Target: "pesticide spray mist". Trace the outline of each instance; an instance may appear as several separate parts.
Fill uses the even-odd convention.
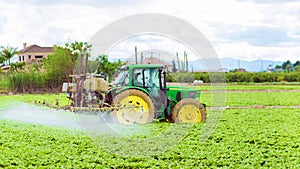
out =
[[[70,112],[66,112],[61,110],[56,110],[44,107],[39,107],[35,105],[21,102],[15,102],[5,105],[1,105],[0,112],[0,119],[4,119],[25,122],[40,125],[42,125],[60,127],[71,129],[81,129],[80,123],[78,121],[76,115]]]

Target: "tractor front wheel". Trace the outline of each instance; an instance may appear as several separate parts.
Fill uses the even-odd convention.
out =
[[[184,99],[178,102],[173,109],[172,114],[172,121],[176,123],[197,123],[201,121],[205,122],[206,120],[206,111],[204,107],[198,100],[190,98],[186,99]]]
[[[115,121],[122,124],[141,123],[139,124],[149,123],[153,121],[154,117],[154,105],[150,97],[145,93],[139,90],[134,89],[130,89],[124,91],[117,95],[116,96],[113,100],[113,102],[114,106],[118,107],[118,109],[113,111],[111,115],[114,120]]]

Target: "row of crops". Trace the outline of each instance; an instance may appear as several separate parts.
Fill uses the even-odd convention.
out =
[[[300,113],[299,109],[286,108],[282,109],[230,109],[223,111],[222,116],[216,121],[217,125],[212,134],[206,139],[200,139],[201,135],[206,124],[202,123],[190,126],[182,125],[167,123],[155,123],[133,127],[151,132],[129,136],[122,136],[102,135],[98,139],[82,131],[65,129],[5,120],[0,120],[0,168],[26,168],[31,167],[36,168],[259,168],[263,167],[274,168],[299,168],[300,150]],[[271,105],[278,105],[291,106],[300,105],[300,95],[297,86],[272,85],[266,86],[250,86],[232,85],[228,87],[234,90],[247,90],[247,92],[226,92],[226,106]],[[53,101],[57,98],[63,100],[65,96],[61,95],[34,95],[0,96],[1,103],[9,104],[13,100],[33,100],[37,98],[41,100],[46,99]],[[147,152],[149,147],[157,148],[170,147],[164,151],[159,151],[155,154],[145,154],[141,156],[130,155],[137,151]],[[202,93],[202,98],[209,106],[214,91],[209,89]],[[184,131],[184,135],[175,141],[168,131],[175,128],[179,131]],[[213,112],[212,110],[208,112],[208,118],[212,119]],[[270,92],[264,91],[275,89],[286,91]],[[168,136],[172,145],[168,145],[166,141]],[[4,104],[0,104],[0,110],[5,108]],[[65,105],[68,102],[60,102]],[[148,141],[155,137],[154,141]],[[144,143],[139,142],[142,139]]]

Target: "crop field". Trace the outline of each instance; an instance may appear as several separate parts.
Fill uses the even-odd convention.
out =
[[[103,134],[99,138],[95,138],[82,130],[73,129],[13,121],[2,118],[1,113],[5,112],[11,105],[13,101],[32,101],[45,99],[49,102],[54,103],[56,98],[60,100],[61,105],[68,104],[63,93],[58,95],[30,95],[0,96],[0,168],[300,168],[300,109],[294,108],[267,108],[225,109],[222,113],[219,120],[215,121],[216,127],[206,140],[200,139],[201,134],[208,122],[191,125],[154,122],[150,124],[132,126],[151,133],[140,133],[133,135],[122,136]],[[228,85],[227,87],[225,106],[252,106],[256,105],[269,106],[300,106],[300,87],[296,85]],[[132,152],[139,150],[147,153],[152,148],[168,147],[167,137],[172,144],[169,149],[152,154],[147,154],[140,156],[134,156]],[[210,86],[200,86],[207,89],[203,89],[201,100],[211,106],[211,97],[214,91]],[[167,131],[174,129],[185,132],[176,142],[172,141],[173,136],[169,135]],[[212,118],[213,110],[208,110],[208,120]],[[147,146],[141,147],[140,140],[144,141]],[[154,136],[158,136],[155,141],[150,141]],[[127,156],[117,151],[126,152]]]
[[[299,106],[300,104],[300,92],[292,92],[286,91],[288,92],[224,92],[224,94],[226,98],[224,106],[249,106],[253,105],[272,106]],[[212,95],[215,93],[211,92],[203,92],[202,97],[201,95],[201,100],[208,104],[209,107],[211,105],[211,101]]]
[[[260,91],[267,90],[271,91],[282,90],[300,90],[300,83],[286,83],[288,84],[282,83],[276,83],[272,84],[268,83],[260,83],[262,84],[254,83],[237,84],[233,84],[227,84],[222,86],[222,89],[238,91],[236,90],[249,90],[251,91],[256,90]],[[219,89],[219,85],[203,85],[195,87],[201,90],[214,90]]]

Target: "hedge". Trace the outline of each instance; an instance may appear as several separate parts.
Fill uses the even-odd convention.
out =
[[[177,73],[172,73],[168,74],[167,79],[168,82],[176,82],[191,83],[195,80],[201,80],[206,83],[215,82],[225,82],[225,78],[227,83],[234,82],[253,82],[257,83],[268,82],[300,82],[300,72],[285,73],[285,72],[274,73],[264,72],[237,72],[215,73],[202,72],[188,73],[179,73],[175,72]]]

